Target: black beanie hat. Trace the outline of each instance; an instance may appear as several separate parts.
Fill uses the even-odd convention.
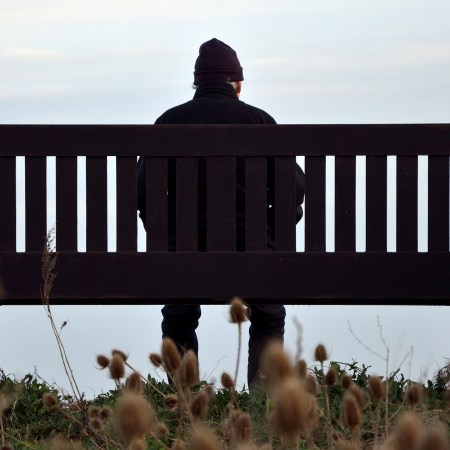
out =
[[[198,85],[206,81],[243,81],[243,70],[238,59],[236,52],[229,46],[220,40],[214,38],[200,45],[198,57],[195,64],[194,79],[194,85]]]

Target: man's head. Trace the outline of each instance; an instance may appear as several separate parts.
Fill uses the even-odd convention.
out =
[[[194,79],[194,85],[199,85],[206,81],[239,82],[243,80],[243,71],[236,53],[232,48],[220,40],[214,38],[200,45],[198,57],[195,64]]]

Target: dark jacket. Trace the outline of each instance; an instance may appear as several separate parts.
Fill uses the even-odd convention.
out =
[[[192,100],[168,110],[157,119],[155,124],[276,124],[275,120],[263,110],[247,104],[239,100],[234,89],[230,84],[223,82],[205,82],[198,87]],[[244,163],[243,158],[236,158],[236,186],[237,200],[236,204],[237,232],[237,239],[236,248],[240,251],[244,250],[245,235],[244,230],[245,207],[244,202],[245,195],[243,183]],[[204,252],[206,245],[206,215],[205,184],[205,169],[204,158],[199,158],[199,214],[198,218],[199,230],[199,250]],[[145,157],[140,157],[138,161],[138,205],[139,215],[145,227],[146,213],[145,190]],[[303,215],[302,205],[304,197],[304,174],[301,168],[297,165],[296,195],[297,199],[297,223]],[[175,204],[169,200],[169,227],[168,246],[169,250],[176,250],[175,235]],[[268,166],[268,206],[273,202],[273,159],[269,159]],[[273,218],[269,207],[268,212],[268,246],[273,248]],[[169,158],[169,183],[168,190],[171,191],[171,185],[175,180],[175,169],[174,158]]]

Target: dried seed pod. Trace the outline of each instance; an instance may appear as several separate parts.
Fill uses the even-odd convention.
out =
[[[408,411],[402,413],[399,417],[394,429],[394,437],[398,450],[414,450],[418,448],[423,436],[423,424],[415,413]]]
[[[94,405],[91,405],[88,410],[88,417],[91,418],[99,418],[100,416],[101,409],[98,407]]]
[[[126,380],[125,385],[126,389],[139,393],[143,390],[143,384],[141,379],[141,375],[137,372],[134,372],[128,376]]]
[[[107,368],[110,362],[110,359],[104,355],[97,355],[97,362],[101,369],[103,369]]]
[[[431,426],[426,430],[421,445],[421,450],[450,450],[450,444],[445,427],[441,422],[439,424]]]
[[[245,309],[246,309],[241,298],[237,297],[235,297],[231,300],[230,307],[230,321],[234,323],[242,323],[246,321],[247,317]]]
[[[110,377],[113,379],[118,380],[124,377],[125,373],[125,366],[123,357],[118,353],[114,354],[111,360],[109,365]]]
[[[181,383],[187,386],[193,386],[199,383],[199,368],[197,356],[193,350],[188,350],[183,356],[181,360],[180,367],[178,373],[179,378]]]
[[[122,358],[123,362],[126,362],[128,358],[128,354],[127,356],[123,351],[117,349],[113,349],[112,352],[111,351],[113,358],[116,355],[120,356]]]
[[[157,353],[150,353],[149,358],[151,362],[155,367],[156,368],[160,367],[163,363],[163,360],[161,356]]]
[[[288,357],[283,348],[283,344],[277,340],[273,340],[266,345],[261,358],[260,369],[267,387],[271,393],[279,384],[284,378],[291,377],[294,373],[294,369]]]
[[[382,400],[385,396],[386,392],[385,390],[385,386],[382,382],[380,377],[378,376],[369,376],[368,381],[368,391],[370,396],[373,400],[378,401]]]
[[[315,353],[314,354],[315,360],[320,362],[321,363],[322,363],[329,358],[328,357],[326,349],[324,345],[322,344],[318,344],[315,349]]]
[[[129,443],[128,450],[146,450],[147,448],[147,444],[145,440],[146,439],[139,438],[135,438]]]
[[[99,416],[101,420],[106,421],[112,415],[112,411],[110,407],[106,406],[100,410],[100,416]]]
[[[296,368],[298,374],[301,379],[305,379],[307,375],[307,365],[305,360],[302,359],[297,362],[297,364]]]
[[[103,423],[99,418],[95,417],[91,417],[89,420],[89,428],[95,433],[99,431],[103,428]]]
[[[173,450],[186,450],[186,444],[183,442],[177,439],[175,439],[172,443],[170,449]]]
[[[234,442],[241,443],[250,442],[252,435],[252,424],[250,416],[248,413],[237,410],[235,416],[231,421],[231,430],[232,438]]]
[[[163,400],[164,407],[169,410],[174,410],[178,405],[178,399],[176,395],[170,394],[168,395],[166,395]]]
[[[221,383],[224,388],[229,389],[235,388],[234,387],[234,382],[232,378],[228,373],[224,372],[223,372],[221,376]]]
[[[420,384],[413,382],[411,382],[407,388],[406,390],[405,399],[407,404],[414,407],[415,406],[421,403],[423,399],[423,388]]]
[[[159,437],[166,436],[169,432],[169,430],[167,426],[162,422],[158,422],[157,425],[157,434]]]
[[[325,376],[324,381],[327,386],[331,387],[336,384],[337,378],[337,373],[335,368],[331,367]]]
[[[165,337],[162,341],[162,357],[165,369],[169,374],[173,374],[178,368],[181,362],[181,358],[178,350],[175,343],[171,338]]]
[[[335,446],[336,450],[359,450],[362,448],[356,444],[355,443],[344,440],[338,440],[335,444]]]
[[[51,393],[44,393],[42,397],[42,401],[43,401],[45,407],[49,409],[53,409],[57,407],[59,404],[59,400],[57,396],[55,394]]]
[[[341,384],[344,390],[348,389],[353,383],[352,378],[347,374],[343,374],[341,380]]]
[[[352,385],[348,388],[347,392],[352,395],[353,395],[357,402],[361,410],[366,406],[366,400],[365,395],[362,389],[355,384],[353,382]]]
[[[190,406],[190,410],[193,416],[197,418],[202,419],[206,418],[208,412],[209,406],[209,402],[210,400],[208,394],[203,390],[196,393],[191,397]]]
[[[207,427],[199,426],[195,426],[192,431],[190,438],[189,447],[194,450],[220,450],[220,446],[215,436]]]
[[[342,417],[342,421],[345,426],[352,429],[359,426],[361,424],[362,416],[360,406],[355,396],[351,394],[347,391],[343,398],[341,413]]]
[[[314,375],[310,374],[305,378],[305,386],[307,390],[307,392],[314,396],[316,396],[317,395],[319,391],[319,387],[316,379]]]

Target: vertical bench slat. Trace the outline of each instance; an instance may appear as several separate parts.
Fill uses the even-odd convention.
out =
[[[14,252],[16,249],[16,157],[12,156],[0,157],[0,203],[2,211],[0,218],[0,251],[9,251]]]
[[[206,200],[207,234],[207,251],[235,251],[236,247],[236,179],[235,158],[229,157],[209,157],[206,162],[207,170],[206,178],[207,192]]]
[[[76,156],[56,157],[56,247],[58,251],[77,251],[77,160]]]
[[[396,247],[397,251],[417,251],[418,237],[417,235],[418,231],[418,198],[417,194],[418,184],[418,160],[417,156],[397,156],[397,204],[396,213],[397,211],[396,222],[397,230],[396,235],[397,243]]]
[[[87,251],[107,251],[107,156],[90,156],[86,158],[86,247]]]
[[[262,157],[245,158],[245,251],[264,251],[267,247],[267,159]]]
[[[294,157],[276,157],[275,161],[275,247],[276,251],[296,251],[296,169]]]
[[[25,245],[26,251],[41,251],[43,250],[47,233],[46,215],[47,211],[46,206],[46,157],[32,157],[26,157],[25,164],[25,217],[26,223],[25,232],[26,232]]]
[[[366,251],[387,251],[387,156],[367,156],[366,161]]]
[[[117,251],[137,251],[137,185],[136,160],[136,156],[118,156],[116,159],[117,195]]]
[[[176,251],[198,251],[198,245],[198,159],[190,157],[176,158]]]
[[[168,159],[161,157],[146,157],[146,203],[147,251],[167,252],[168,248]]]
[[[336,156],[335,161],[335,251],[355,251],[356,243],[356,239],[355,235],[356,231],[355,202],[356,203],[356,156]]]
[[[326,245],[326,220],[325,213],[326,185],[326,156],[306,156],[305,161],[305,251],[325,251]]]
[[[449,156],[428,156],[428,251],[449,251]]]

